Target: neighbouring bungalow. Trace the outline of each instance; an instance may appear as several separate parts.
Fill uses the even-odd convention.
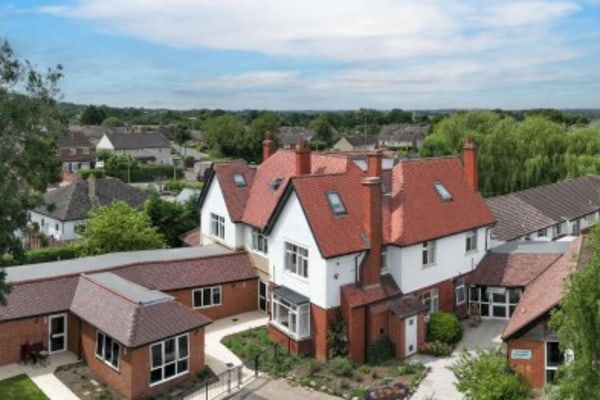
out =
[[[345,136],[339,139],[333,146],[333,150],[345,152],[356,151],[365,151],[374,150],[377,148],[378,142],[377,137],[372,135],[357,135],[355,136]]]
[[[506,342],[508,363],[525,378],[534,389],[541,389],[545,384],[553,381],[559,365],[572,355],[561,352],[559,338],[554,330],[548,324],[552,310],[558,307],[564,295],[564,283],[569,274],[579,268],[583,268],[591,258],[591,253],[586,247],[587,237],[583,236],[572,241],[563,255],[527,285],[518,303],[512,316],[502,334],[502,339]]]
[[[142,163],[171,164],[170,147],[170,142],[162,133],[156,132],[148,132],[146,133],[105,133],[96,146],[96,151],[107,150],[121,154],[126,154]]]
[[[506,242],[523,240],[540,241],[550,241],[568,235],[578,236],[581,232],[595,224],[600,217],[600,176],[590,175],[563,181],[486,199],[487,204],[495,216],[497,223],[490,232],[489,239],[490,247],[498,246]]]
[[[204,247],[119,253],[58,262],[7,268],[7,279],[13,285],[5,306],[0,306],[0,365],[19,362],[24,342],[41,343],[52,354],[69,351],[84,361],[99,379],[129,399],[158,394],[184,379],[191,377],[204,368],[204,328],[213,320],[257,309],[257,274],[247,254],[242,252],[233,252],[217,244]]]

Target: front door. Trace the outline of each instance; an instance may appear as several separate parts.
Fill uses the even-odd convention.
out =
[[[268,312],[268,287],[267,283],[261,280],[259,280],[259,286],[258,291],[259,289],[258,298],[258,309],[266,313]]]
[[[407,357],[417,352],[417,316],[412,316],[405,319],[405,356]]]
[[[49,340],[48,349],[51,354],[56,352],[65,351],[67,347],[67,314],[58,314],[49,316]]]

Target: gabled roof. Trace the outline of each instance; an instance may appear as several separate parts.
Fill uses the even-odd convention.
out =
[[[369,247],[363,230],[364,210],[364,205],[362,193],[363,189],[360,183],[362,174],[358,168],[350,168],[346,173],[317,176],[295,177],[291,183],[303,209],[320,251],[324,258],[365,250]],[[326,194],[334,192],[338,194],[346,210],[345,214],[336,215],[332,209]]]
[[[243,214],[242,221],[259,229],[264,229],[271,218],[276,207],[291,177],[295,176],[295,152],[291,150],[279,150],[257,167],[256,171]],[[311,174],[331,174],[345,172],[351,162],[345,156],[327,155],[311,153]]]
[[[207,325],[211,322],[209,318],[188,308],[177,302],[171,297],[157,291],[150,290],[130,282],[111,273],[89,275],[81,275],[71,305],[71,311],[76,315],[110,336],[123,345],[134,348]]]
[[[50,211],[47,207],[38,207],[34,211],[62,221],[86,219],[90,210],[95,206],[108,205],[115,201],[121,200],[136,208],[141,207],[148,196],[144,191],[124,183],[118,179],[114,178],[103,178],[95,180],[95,192],[96,198],[92,201],[89,194],[89,181],[77,181],[49,192],[44,195],[45,203],[54,206]]]
[[[64,135],[57,137],[57,144],[59,148],[84,147],[92,147],[92,145],[88,138],[81,132],[72,131]]]
[[[432,159],[410,160],[401,161],[392,169],[391,196],[388,201],[389,212],[384,212],[384,239],[391,244],[408,245],[454,234],[494,223],[495,219],[479,193],[474,193],[465,179],[462,164],[455,158],[434,158]],[[452,196],[452,201],[443,201],[433,185],[437,182],[442,183]]]
[[[147,148],[170,148],[170,142],[159,132],[150,132],[148,133],[106,133],[106,135],[116,150],[140,149]]]
[[[569,247],[569,242],[545,242],[525,241],[523,242],[511,242],[489,250],[468,280],[470,284],[488,286],[515,287],[525,287],[558,259],[562,257]]]
[[[309,128],[300,126],[283,126],[278,128],[275,133],[281,145],[286,146],[292,146],[296,144],[300,138],[309,141],[315,136],[315,131]]]
[[[366,305],[376,303],[383,300],[389,300],[393,298],[402,296],[402,293],[400,289],[397,285],[394,279],[390,274],[381,275],[381,284],[366,288],[361,287],[354,284],[348,284],[341,287],[342,296],[347,299],[349,308],[354,308]]]
[[[239,253],[225,254],[197,259],[165,261],[150,263],[142,263],[113,270],[116,275],[145,287],[165,291],[220,284],[258,278],[257,273],[247,253]]]
[[[430,126],[426,125],[400,124],[389,124],[381,127],[378,138],[382,141],[412,141],[414,138],[419,140],[424,138]]]
[[[249,166],[244,162],[222,162],[214,164],[209,180],[217,179],[222,192],[230,218],[234,222],[238,222],[242,220],[243,215],[253,182],[256,171],[256,169]],[[241,176],[246,184],[244,185],[236,185],[234,178],[235,175]]]
[[[582,250],[582,239],[578,238],[571,242],[566,252],[533,281],[527,286],[512,316],[504,330],[502,338],[506,340],[517,334],[523,329],[558,305],[563,296],[564,282],[568,275],[575,270],[580,255]]]
[[[356,135],[354,136],[344,136],[344,137],[353,147],[366,146],[372,146],[377,144],[378,142],[377,137],[376,137],[372,135]]]
[[[573,219],[600,210],[600,176],[586,176],[546,185],[487,199],[487,203],[497,219],[497,224],[492,230],[493,237],[498,240],[511,240],[561,222],[565,219]]]

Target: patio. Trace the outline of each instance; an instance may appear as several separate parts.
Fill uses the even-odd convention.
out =
[[[36,365],[16,363],[7,365],[0,367],[0,380],[7,379],[18,375],[25,374],[30,377],[35,384],[45,393],[47,397],[51,399],[72,400],[78,400],[78,398],[59,380],[54,376],[54,370],[60,366],[71,364],[77,362],[77,356],[69,352],[60,352],[62,353],[53,354],[49,356],[45,365]]]

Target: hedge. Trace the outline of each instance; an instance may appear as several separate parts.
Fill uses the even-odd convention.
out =
[[[427,332],[427,341],[431,342],[438,341],[449,344],[453,344],[459,341],[462,337],[463,329],[458,319],[454,314],[441,312],[435,312],[430,315]]]
[[[3,256],[0,260],[0,266],[11,266],[25,264],[31,264],[49,262],[70,259],[77,258],[81,252],[81,245],[70,244],[65,246],[57,247],[48,247],[25,252],[24,262],[18,263],[10,256]]]
[[[152,182],[162,180],[173,179],[174,167],[170,165],[164,165],[141,164],[129,169],[129,178],[127,168],[115,171],[114,171],[113,175],[125,182],[128,182],[128,177],[131,182]],[[177,179],[182,179],[184,175],[182,168],[175,168]]]

